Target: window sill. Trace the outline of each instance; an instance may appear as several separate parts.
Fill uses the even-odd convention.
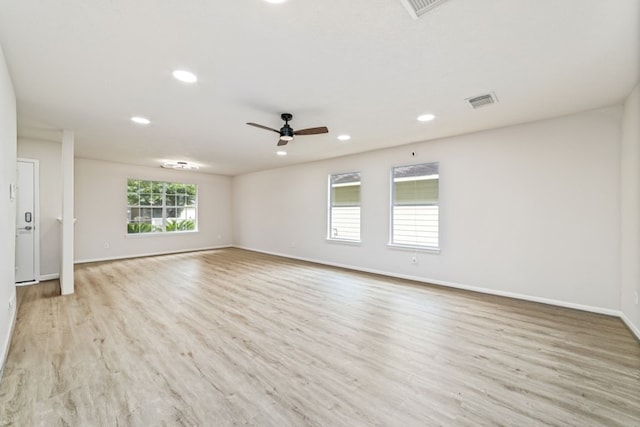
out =
[[[125,234],[125,238],[135,238],[133,239],[139,238],[154,237],[174,235],[182,235],[198,233],[198,230],[192,230],[190,231],[186,231],[164,232],[142,233],[129,233]]]
[[[361,242],[359,239],[358,241],[352,240],[340,239],[330,238],[326,238],[327,243],[341,244],[355,246],[361,246]]]
[[[437,247],[414,246],[408,245],[402,245],[389,243],[387,245],[390,249],[417,252],[415,251],[423,252],[427,253],[440,254],[441,250]]]

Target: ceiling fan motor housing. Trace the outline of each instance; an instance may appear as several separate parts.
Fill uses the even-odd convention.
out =
[[[324,134],[329,132],[327,127],[323,126],[322,127],[308,128],[295,131],[290,126],[288,122],[293,119],[293,115],[289,113],[281,113],[281,119],[285,122],[284,126],[277,130],[273,128],[255,123],[249,122],[245,124],[274,132],[279,133],[280,137],[277,145],[282,146],[293,140],[295,135],[311,135]]]
[[[285,124],[280,130],[280,138],[288,141],[292,140],[294,136],[294,132],[292,128],[287,124]]]

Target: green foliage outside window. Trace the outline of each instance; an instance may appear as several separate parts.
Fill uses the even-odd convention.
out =
[[[196,184],[191,184],[129,179],[127,183],[127,234],[185,231],[195,231],[197,227],[196,221],[197,199],[197,188]]]
[[[195,230],[195,224],[193,220],[182,220],[178,221],[174,220],[171,220],[166,222],[166,231],[186,231]]]

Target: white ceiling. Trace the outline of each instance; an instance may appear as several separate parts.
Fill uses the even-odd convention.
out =
[[[163,160],[188,160],[202,165],[202,172],[232,175],[546,118],[621,103],[640,78],[639,0],[592,1],[580,0],[450,0],[414,21],[399,0],[292,0],[276,5],[259,0],[0,0],[0,39],[17,93],[19,134],[24,137],[44,135],[50,130],[70,129],[76,131],[76,156],[155,166]],[[244,125],[251,121],[279,129],[281,112],[294,113],[293,129],[328,126],[330,134],[298,137],[288,147],[289,157],[275,156],[278,134]],[[494,91],[500,103],[473,111],[464,99]],[[199,76],[198,84],[188,86],[171,78],[173,69],[189,69]],[[145,127],[129,122],[134,114],[150,118],[153,124]],[[421,113],[434,113],[438,118],[427,124],[414,120]],[[342,142],[335,138],[343,132],[352,135],[352,141]]]

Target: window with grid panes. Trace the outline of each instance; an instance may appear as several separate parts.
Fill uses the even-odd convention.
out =
[[[154,233],[197,231],[197,185],[191,184],[132,179],[128,179],[127,186],[127,234]]]

